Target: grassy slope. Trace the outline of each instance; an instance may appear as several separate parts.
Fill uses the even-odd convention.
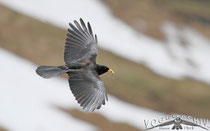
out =
[[[163,112],[174,112],[210,118],[210,102],[209,104],[210,96],[210,86],[202,83],[191,80],[173,80],[154,74],[153,72],[142,65],[134,63],[128,60],[124,59],[109,52],[99,49],[98,63],[107,65],[115,70],[116,75],[112,76],[109,72],[101,77],[105,82],[108,92],[113,95],[121,99],[136,105],[148,107]],[[0,28],[1,26],[0,35],[0,47],[4,48],[30,60],[36,64],[41,65],[60,65],[64,64],[63,59],[63,54],[66,31],[60,29],[19,14],[0,6]],[[100,39],[102,34],[98,34]]]
[[[95,125],[97,125],[95,126],[101,130],[99,131],[138,131],[140,130],[136,128],[131,126],[130,125],[125,123],[115,122],[111,121],[99,114],[95,113],[88,113],[82,112],[78,110],[75,109],[71,110],[61,109],[68,114],[69,114],[74,117],[82,120],[87,121],[92,124]]]
[[[113,14],[121,19],[126,23],[135,29],[155,38],[162,40],[165,40],[164,34],[161,31],[161,27],[163,23],[167,21],[171,21],[175,23],[180,26],[183,25],[187,25],[192,27],[205,35],[210,38],[210,31],[209,33],[210,27],[210,1],[208,0],[103,0],[112,11]]]

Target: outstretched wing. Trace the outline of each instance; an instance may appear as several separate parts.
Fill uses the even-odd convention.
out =
[[[183,120],[182,121],[181,125],[182,124],[192,126],[196,126],[202,128],[206,130],[208,130],[208,129],[195,123]]]
[[[104,85],[104,84],[97,74],[90,70],[80,70],[75,71],[70,71],[69,74],[69,80],[70,88],[75,97],[77,101],[84,110],[89,111],[93,111],[97,108],[98,109],[100,108],[102,104],[105,105],[105,100],[109,100],[108,99]]]
[[[174,124],[174,120],[170,120],[172,121],[165,122],[161,124],[159,124],[150,128],[145,129],[148,130],[158,127],[165,126],[167,126],[173,124]]]
[[[65,45],[64,58],[65,62],[67,65],[82,64],[89,63],[87,62],[93,61],[95,62],[98,50],[97,49],[97,38],[96,34],[94,37],[89,21],[87,24],[87,27],[86,25],[82,19],[80,17],[80,24],[76,21],[74,21],[74,25],[70,23],[69,22],[70,27],[68,30],[68,32]]]

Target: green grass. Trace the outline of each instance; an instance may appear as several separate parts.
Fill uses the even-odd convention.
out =
[[[102,76],[109,93],[123,100],[138,106],[142,106],[166,113],[173,112],[196,116],[201,117],[210,118],[210,101],[210,86],[190,79],[179,80],[175,80],[160,76],[154,73],[143,65],[135,63],[115,55],[107,51],[100,49],[98,59],[97,57],[97,62],[108,66],[115,70],[115,75],[108,73]],[[61,29],[45,23],[40,22],[36,20],[14,12],[0,5],[0,28],[1,26],[0,35],[0,47],[15,53],[18,55],[27,59],[38,65],[60,65],[64,64],[63,55],[65,39],[67,31]],[[65,88],[69,88],[67,84]],[[94,25],[92,25],[93,29],[94,31]],[[99,36],[104,34],[98,34]]]

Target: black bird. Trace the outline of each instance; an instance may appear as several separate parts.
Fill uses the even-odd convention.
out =
[[[113,70],[109,69],[107,66],[96,64],[96,59],[98,52],[98,46],[97,35],[93,34],[90,23],[85,24],[83,20],[80,17],[80,25],[75,19],[74,24],[69,23],[70,27],[68,30],[65,46],[64,57],[65,65],[61,66],[39,66],[36,70],[37,74],[44,78],[49,78],[63,74],[67,73],[69,77],[69,85],[71,90],[74,95],[76,100],[85,111],[93,111],[96,109],[100,109],[101,105],[105,105],[105,101],[108,100],[107,94],[104,85],[103,81],[98,77],[108,71],[114,73]]]

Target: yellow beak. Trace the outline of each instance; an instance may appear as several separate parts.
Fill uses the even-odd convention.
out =
[[[111,69],[109,69],[108,72],[112,72],[110,73],[114,74],[114,71]]]

